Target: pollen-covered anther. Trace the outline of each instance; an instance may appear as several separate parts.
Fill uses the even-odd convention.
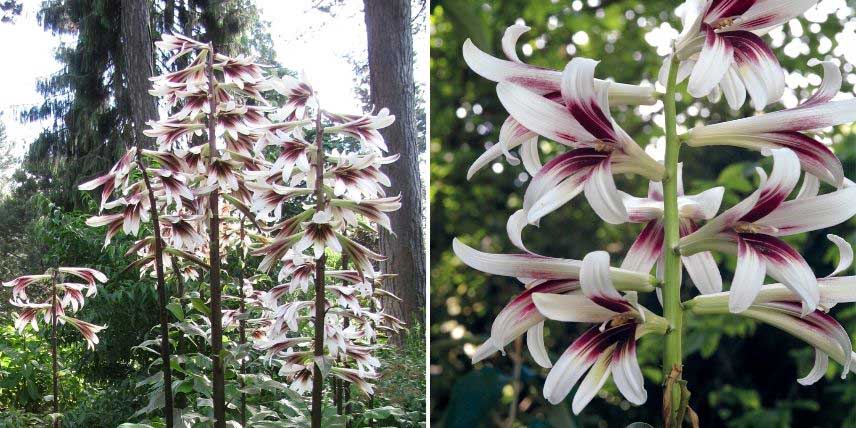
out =
[[[634,312],[624,312],[616,315],[611,318],[608,323],[610,327],[614,327],[624,325],[631,322],[635,322],[639,321],[639,315]]]
[[[610,153],[614,151],[614,146],[610,144],[608,144],[601,140],[598,140],[593,143],[592,148],[598,152],[605,152]]]
[[[727,17],[729,18],[725,18],[721,19],[714,24],[713,27],[716,30],[723,30],[732,25],[738,19],[735,17]]]
[[[746,222],[739,222],[734,226],[734,230],[740,233],[749,233],[756,234],[760,233],[767,234],[776,233],[780,230],[777,228],[772,226],[762,225],[754,223]]]

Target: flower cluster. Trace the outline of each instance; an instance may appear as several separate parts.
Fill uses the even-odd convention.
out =
[[[160,264],[189,280],[196,280],[232,255],[259,257],[259,272],[276,271],[277,286],[260,291],[255,280],[245,278],[239,290],[242,297],[224,296],[224,300],[245,302],[251,309],[222,309],[224,328],[241,319],[252,325],[256,348],[267,353],[268,360],[281,366],[280,374],[291,380],[294,390],[308,390],[316,366],[371,393],[369,381],[377,376],[378,361],[371,354],[376,347],[378,331],[399,329],[403,323],[383,312],[379,297],[387,293],[380,288],[384,275],[375,270],[375,263],[385,258],[349,235],[349,231],[371,239],[378,226],[391,229],[387,213],[400,208],[400,197],[386,195],[384,188],[391,183],[380,167],[395,161],[379,131],[395,120],[385,108],[374,114],[334,114],[321,110],[316,92],[304,77],[268,75],[265,66],[243,56],[233,57],[214,52],[210,46],[183,36],[165,35],[157,47],[174,53],[170,62],[183,55],[191,55],[186,68],[153,78],[152,95],[160,97],[169,116],[150,123],[146,135],[156,140],[156,151],[132,147],[108,173],[79,186],[83,191],[102,187],[101,209],[109,212],[89,219],[90,226],[107,226],[106,246],[119,231],[137,237],[146,221],[158,226],[163,252],[169,256],[155,261],[156,227],[149,228],[128,253],[140,256],[135,265],[145,274]],[[314,335],[305,335],[308,326],[323,323],[323,358],[318,358]],[[327,254],[347,259],[352,267],[325,271]],[[286,99],[282,107],[271,104],[265,97],[269,94]],[[250,319],[250,313],[263,313],[262,318]],[[325,307],[316,310],[319,295]],[[172,266],[178,259],[185,261],[183,266]],[[321,322],[312,315],[321,312]]]
[[[499,141],[473,163],[469,176],[504,154],[513,166],[521,160],[510,151],[519,147],[519,156],[532,179],[525,191],[522,208],[508,217],[508,239],[523,252],[518,254],[491,254],[476,250],[455,239],[453,249],[458,258],[471,267],[490,274],[517,278],[525,288],[498,313],[488,339],[473,352],[473,363],[484,360],[524,334],[534,362],[550,370],[542,392],[549,402],[558,403],[579,383],[572,407],[578,414],[610,377],[627,400],[638,405],[646,401],[643,376],[635,356],[636,341],[647,334],[667,334],[673,322],[639,305],[638,292],[662,291],[664,255],[674,253],[701,295],[683,304],[694,314],[738,314],[779,327],[813,345],[817,351],[816,367],[800,383],[811,384],[825,373],[829,356],[851,371],[856,360],[848,334],[826,313],[833,304],[854,301],[854,277],[817,277],[803,257],[780,237],[831,227],[856,216],[856,186],[844,176],[842,164],[829,147],[815,139],[816,130],[856,120],[856,100],[833,101],[841,86],[841,72],[830,62],[811,61],[809,65],[822,65],[825,73],[822,84],[811,98],[794,108],[692,129],[674,140],[692,147],[729,145],[758,151],[774,160],[770,174],[759,167],[760,187],[743,201],[719,214],[725,188],[716,187],[692,196],[684,193],[680,164],[675,163],[677,187],[676,201],[669,201],[663,187],[669,166],[645,153],[610,115],[610,105],[654,103],[653,89],[595,79],[596,60],[574,57],[561,72],[524,64],[515,53],[516,40],[529,28],[516,24],[508,28],[501,42],[507,59],[493,58],[468,41],[463,46],[464,59],[475,72],[497,83],[497,96],[510,115],[500,130]],[[689,0],[679,9],[685,28],[663,68],[663,85],[671,74],[679,82],[689,77],[688,90],[695,97],[709,96],[715,102],[722,93],[735,110],[744,103],[747,90],[758,110],[778,100],[784,91],[784,72],[760,35],[807,10],[815,1],[790,2]],[[591,251],[582,261],[542,256],[527,250],[521,231],[570,201],[582,192],[596,215],[609,224],[636,223],[645,225],[618,268],[611,267],[608,253]],[[545,320],[598,324],[585,332],[553,362],[543,340]],[[650,179],[648,195],[640,198],[620,191],[611,177],[620,171]],[[722,292],[723,280],[712,252],[737,254],[737,267],[728,292]],[[542,165],[538,148],[540,137],[569,147]],[[852,247],[837,236],[829,235],[841,250],[842,261],[835,274],[843,272],[852,260]],[[676,229],[673,244],[668,247],[665,238],[670,220]],[[767,274],[782,284],[762,285]],[[796,197],[789,198],[802,177],[802,187]],[[667,219],[669,202],[678,209]],[[833,189],[821,195],[821,182]]]
[[[29,325],[35,330],[39,330],[38,317],[42,314],[45,324],[51,325],[54,319],[60,324],[68,323],[77,329],[86,341],[89,349],[93,349],[100,342],[96,334],[108,327],[95,325],[68,315],[66,311],[70,306],[70,313],[75,313],[84,306],[86,297],[93,297],[97,292],[98,283],[104,283],[108,280],[104,274],[94,269],[73,267],[61,267],[38,275],[25,275],[3,283],[3,287],[11,287],[12,293],[11,304],[21,309],[15,320],[15,327],[20,333]],[[47,286],[39,288],[37,292],[41,297],[36,301],[32,301],[26,291],[39,284]],[[85,283],[69,282],[63,282],[67,278],[73,278]]]
[[[291,388],[304,393],[312,388],[315,367],[357,386],[367,394],[372,394],[371,380],[377,377],[378,360],[371,355],[376,346],[378,329],[399,330],[402,322],[382,312],[380,296],[387,293],[380,288],[384,275],[376,272],[373,263],[385,259],[353,237],[355,233],[368,231],[370,236],[380,227],[392,230],[387,213],[400,208],[400,196],[386,196],[384,188],[391,183],[380,167],[396,160],[398,156],[386,156],[387,147],[378,130],[391,124],[394,119],[385,109],[374,115],[349,115],[331,114],[320,109],[315,92],[307,81],[290,79],[273,80],[271,86],[288,98],[285,105],[273,114],[314,126],[269,132],[254,145],[254,163],[259,169],[247,172],[247,187],[252,195],[249,208],[266,234],[259,236],[250,254],[262,257],[259,268],[264,272],[275,271],[278,284],[260,298],[267,314],[256,331],[256,347],[280,365],[280,374],[292,379]],[[318,355],[314,337],[303,335],[306,319],[314,322],[318,312],[323,313],[323,356]],[[327,255],[338,256],[344,263],[340,269],[328,270]],[[318,311],[318,293],[322,293],[325,307]]]

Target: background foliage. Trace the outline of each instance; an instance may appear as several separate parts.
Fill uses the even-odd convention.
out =
[[[505,234],[505,219],[521,206],[527,178],[522,166],[513,167],[501,160],[485,168],[468,182],[465,174],[472,161],[497,139],[500,126],[507,114],[496,98],[495,84],[471,72],[461,58],[461,47],[466,37],[488,52],[501,57],[500,39],[506,27],[516,22],[533,27],[520,41],[523,61],[561,70],[574,54],[601,60],[596,76],[627,83],[654,82],[662,60],[655,46],[670,30],[681,28],[672,11],[679,2],[614,0],[564,1],[540,0],[450,1],[434,0],[431,11],[431,261],[431,397],[432,425],[470,428],[505,425],[512,394],[512,358],[497,356],[473,367],[468,356],[487,337],[493,318],[521,286],[506,278],[486,275],[465,266],[452,255],[451,242],[454,236],[487,252],[514,252]],[[808,371],[813,360],[811,347],[773,329],[743,319],[713,317],[687,320],[685,375],[693,394],[691,401],[704,426],[738,428],[761,427],[856,427],[856,381],[838,379],[840,367],[831,368],[825,379],[810,387],[799,386],[795,379]],[[640,343],[639,355],[650,397],[646,406],[632,407],[610,386],[577,417],[570,413],[570,399],[555,407],[543,400],[541,390],[546,374],[525,353],[520,375],[523,385],[514,427],[623,427],[638,420],[658,424],[661,375],[659,365],[662,341],[648,337]],[[772,35],[774,49],[788,74],[786,103],[806,97],[820,81],[817,70],[810,70],[805,63],[812,57],[840,60],[846,78],[842,92],[851,97],[854,89],[853,52],[835,47],[837,42],[852,36],[855,20],[844,1],[823,0],[820,9],[833,11],[794,21]],[[524,238],[529,248],[540,254],[578,259],[593,250],[608,250],[617,264],[640,229],[640,225],[609,226],[600,220],[581,197],[541,221],[541,228],[528,228]],[[723,210],[754,190],[753,167],[759,162],[770,168],[758,153],[728,148],[696,149],[684,147],[681,154],[688,194],[719,184],[727,188]],[[662,106],[612,110],[617,122],[644,147],[662,137]],[[752,114],[749,105],[739,112],[729,111],[726,103],[695,102],[684,92],[679,103],[679,125],[687,128],[701,121],[712,123]],[[823,233],[798,236],[791,241],[821,276],[831,271],[837,257]],[[828,141],[844,163],[846,174],[852,178],[856,172],[856,129],[844,125],[830,134]],[[582,330],[567,324],[547,323],[547,346],[554,359]],[[837,307],[834,313],[856,340],[856,307]],[[641,197],[648,184],[635,176],[618,179],[620,189]],[[829,230],[852,242],[856,236],[856,220]],[[719,257],[726,287],[734,268],[734,257]],[[542,140],[542,148],[552,151],[543,160],[565,149]],[[658,309],[657,301],[646,295],[645,306]],[[685,286],[685,298],[695,294]]]

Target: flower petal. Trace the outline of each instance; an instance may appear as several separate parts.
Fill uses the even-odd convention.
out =
[[[622,200],[622,197],[617,188],[614,181],[609,160],[606,160],[595,166],[590,177],[585,181],[584,188],[585,195],[593,210],[606,222],[612,224],[621,224],[628,221],[629,217]]]
[[[799,160],[795,153],[788,149],[784,148],[771,150],[774,161],[773,169],[768,179],[760,188],[761,195],[753,208],[741,218],[741,221],[750,222],[754,222],[762,218],[773,211],[782,204],[782,203],[794,189],[800,177]]]
[[[720,271],[712,253],[708,252],[701,252],[688,256],[682,256],[681,260],[686,270],[699,292],[703,294],[709,294],[721,292],[723,284]],[[686,236],[698,228],[692,220],[682,220],[680,224],[680,232],[681,236]]]
[[[756,110],[761,110],[766,106],[781,99],[785,89],[784,73],[774,53],[759,36],[747,31],[729,31],[722,34],[727,39],[727,43],[733,47],[733,61],[751,98]]]
[[[537,135],[518,123],[513,117],[509,116],[503,124],[500,130],[499,141],[484,152],[470,167],[467,173],[467,179],[470,179],[481,169],[503,154],[505,154],[509,163],[515,164],[520,161],[511,155],[509,151],[533,139],[537,140]]]
[[[690,76],[688,86],[688,91],[693,97],[698,98],[708,95],[713,89],[719,85],[734,60],[734,52],[730,43],[723,37],[715,33],[713,29],[709,28],[706,31],[706,36],[705,43],[702,50]]]
[[[523,25],[516,24],[507,27],[502,38],[501,43],[503,52],[509,60],[519,63],[522,63],[518,57],[516,51],[517,42],[520,37],[531,29],[530,27]]]
[[[749,2],[740,0],[738,3],[752,4],[750,8],[744,12],[742,12],[740,18],[728,30],[758,30],[777,26],[783,24],[791,19],[801,15],[810,8],[818,3],[818,0],[758,0]]]
[[[594,302],[606,308],[616,312],[623,312],[628,310],[631,306],[627,301],[615,287],[610,276],[610,257],[608,253],[604,251],[595,251],[588,254],[584,257],[580,271],[580,282],[583,294]]]
[[[829,358],[827,354],[818,349],[815,349],[815,362],[810,372],[804,377],[797,380],[799,384],[806,386],[812,385],[822,378],[826,373],[828,366],[828,362]]]
[[[635,338],[631,338],[618,345],[612,356],[612,360],[611,369],[614,382],[623,396],[630,402],[637,405],[644,404],[647,399],[647,393],[644,387],[644,381],[640,367],[636,355],[636,345]]]
[[[491,274],[521,278],[542,279],[578,279],[581,262],[577,260],[552,258],[531,254],[495,254],[480,252],[464,244],[456,238],[453,242],[453,251],[464,263],[473,268]]]
[[[795,198],[796,200],[803,199],[814,197],[818,195],[820,187],[820,182],[816,176],[809,173],[804,174],[803,182],[797,195]]]
[[[832,234],[827,234],[827,238],[833,242],[837,246],[839,253],[839,261],[835,270],[826,277],[833,277],[847,270],[852,265],[854,258],[854,252],[851,244],[839,236]]]
[[[841,72],[838,66],[834,63],[830,61],[820,61],[816,59],[810,59],[808,65],[812,67],[822,65],[824,72],[823,78],[820,85],[814,94],[808,99],[799,105],[797,108],[803,108],[822,104],[830,101],[839,93],[843,81]]]
[[[610,366],[613,359],[614,351],[614,347],[602,352],[581,382],[576,392],[572,401],[572,412],[577,415],[585,408],[601,389],[608,379],[610,375]]]
[[[543,321],[527,329],[526,341],[529,352],[535,362],[540,366],[544,368],[551,368],[552,366],[544,341],[544,333],[543,331],[544,325]]]
[[[497,85],[497,94],[500,101],[508,112],[523,126],[540,135],[566,145],[575,146],[582,142],[589,142],[597,140],[577,120],[565,107],[558,103],[528,90],[527,88],[502,82]]]
[[[766,275],[766,265],[760,253],[751,245],[743,239],[738,239],[738,256],[729,298],[729,310],[733,313],[739,313],[744,311],[750,307],[754,301],[760,290]]]
[[[588,148],[582,148],[569,151],[557,156],[547,163],[532,179],[524,195],[524,208],[527,212],[527,218],[530,223],[536,223],[539,219],[562,206],[584,190],[586,181],[592,174],[595,167],[600,164],[609,162],[609,153],[601,152]]]
[[[681,218],[695,220],[710,219],[715,217],[720,208],[725,189],[719,186],[704,191],[696,195],[683,196],[679,196],[678,200],[680,215]]]
[[[747,94],[746,92],[746,88],[738,72],[732,66],[726,73],[720,83],[720,86],[728,104],[731,109],[736,110],[740,109],[745,102]]]
[[[612,125],[612,119],[608,108],[607,87],[595,88],[593,84],[594,78],[594,70],[599,62],[586,58],[576,57],[569,62],[564,70],[561,83],[561,92],[564,104],[573,116],[596,140],[616,142],[617,137]]]
[[[766,266],[767,273],[778,281],[782,283],[799,296],[803,303],[803,315],[807,314],[816,308],[820,300],[820,293],[816,277],[808,264],[801,255],[786,243],[777,238],[761,234],[741,234],[739,240],[743,241],[757,252]]]
[[[662,253],[664,237],[664,232],[662,220],[658,219],[647,223],[634,242],[628,251],[621,265],[622,269],[644,272],[649,272],[656,263]]]
[[[776,231],[770,233],[775,236],[784,236],[832,227],[845,221],[856,215],[856,187],[847,187],[836,191],[814,197],[788,201],[783,203],[774,211],[757,222],[776,229]]]
[[[580,294],[553,294],[535,293],[531,295],[532,301],[539,312],[548,319],[565,322],[592,323],[601,323],[607,321],[617,313],[598,304],[585,296]]]

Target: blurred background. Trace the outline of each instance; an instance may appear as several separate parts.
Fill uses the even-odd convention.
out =
[[[517,22],[532,27],[517,47],[523,61],[560,70],[574,55],[601,59],[596,76],[627,83],[653,83],[670,40],[680,32],[674,1],[544,0],[433,0],[431,8],[431,170],[431,349],[430,362],[432,427],[624,427],[639,420],[658,425],[662,378],[659,366],[662,340],[648,337],[640,342],[639,356],[650,398],[643,407],[630,406],[610,383],[579,417],[572,416],[569,398],[559,406],[548,405],[540,393],[547,372],[534,364],[525,349],[518,355],[515,344],[508,345],[506,356],[497,355],[475,366],[469,360],[476,346],[487,338],[492,321],[508,300],[522,289],[509,278],[485,275],[462,264],[451,252],[452,238],[458,237],[471,246],[488,252],[515,252],[505,233],[506,218],[520,207],[529,178],[522,166],[511,166],[501,158],[468,181],[465,172],[478,155],[495,142],[506,113],[495,95],[495,84],[470,71],[461,57],[461,46],[468,37],[481,49],[501,57],[500,39],[506,27]],[[826,377],[810,388],[798,385],[796,379],[808,372],[813,361],[813,348],[775,329],[735,317],[710,317],[686,321],[685,374],[692,392],[691,404],[705,427],[856,427],[856,378],[839,379],[840,367],[832,363]],[[840,98],[853,97],[856,80],[856,17],[846,0],[824,0],[799,19],[793,20],[766,36],[787,73],[787,91],[782,103],[768,107],[768,112],[793,106],[810,94],[821,81],[820,71],[806,66],[810,58],[830,59],[841,64],[845,79]],[[525,232],[526,245],[538,254],[579,259],[592,250],[609,250],[616,266],[642,227],[638,225],[609,226],[598,219],[581,196]],[[681,152],[688,194],[722,184],[727,190],[722,209],[728,208],[755,189],[754,165],[771,166],[758,153],[729,148],[685,149]],[[856,237],[856,220],[831,229],[789,238],[821,277],[831,271],[839,256],[824,234],[836,233],[852,243]],[[642,147],[662,141],[662,103],[650,107],[611,110],[616,120]],[[699,123],[713,123],[752,114],[748,102],[742,111],[729,111],[724,100],[716,104],[690,99],[684,91],[678,105],[680,132]],[[844,125],[822,136],[844,162],[846,175],[856,177],[856,127]],[[546,342],[553,361],[586,326],[547,322]],[[832,313],[856,339],[856,306],[843,304]],[[618,188],[642,197],[648,184],[637,177],[620,177]],[[565,150],[563,146],[542,140],[542,162]],[[733,273],[735,258],[717,256],[727,285]],[[656,299],[645,295],[644,306],[659,309]],[[686,278],[685,299],[695,294]],[[512,385],[517,380],[521,386],[518,397]]]

